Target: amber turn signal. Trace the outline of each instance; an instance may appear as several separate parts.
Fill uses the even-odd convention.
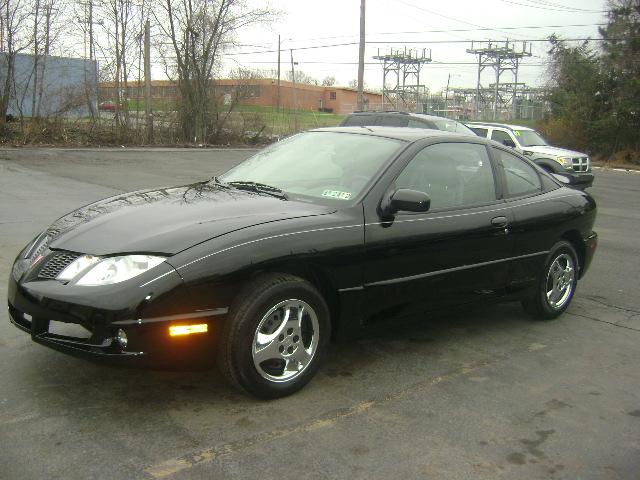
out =
[[[169,326],[169,336],[177,336],[188,335],[198,333],[204,333],[208,331],[208,325],[206,324],[183,325]]]

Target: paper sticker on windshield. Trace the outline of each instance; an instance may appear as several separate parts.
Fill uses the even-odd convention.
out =
[[[321,193],[323,197],[327,197],[341,199],[346,200],[350,199],[351,195],[351,193],[350,192],[346,192],[334,190],[325,190]]]
[[[520,131],[516,130],[513,131],[513,132],[516,137],[519,137],[520,135]]]

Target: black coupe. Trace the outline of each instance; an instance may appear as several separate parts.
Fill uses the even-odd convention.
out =
[[[63,216],[32,241],[17,257],[9,280],[8,303],[11,321],[37,342],[68,353],[129,363],[174,364],[191,358],[213,359],[234,385],[256,396],[272,398],[290,394],[305,385],[317,372],[331,338],[337,333],[365,327],[381,320],[488,299],[520,299],[528,312],[540,318],[555,318],[569,306],[578,280],[588,269],[598,241],[593,229],[597,206],[590,194],[569,188],[514,151],[486,139],[432,130],[370,127],[322,128],[297,135],[266,148],[218,178],[191,185],[134,192],[102,200]]]

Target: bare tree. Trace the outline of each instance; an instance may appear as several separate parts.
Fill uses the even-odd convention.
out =
[[[147,9],[146,1],[138,2],[131,0],[108,0],[95,6],[93,12],[95,24],[100,27],[99,33],[96,37],[95,44],[103,59],[102,68],[108,72],[113,80],[113,98],[115,109],[115,115],[116,127],[123,131],[127,130],[130,122],[128,109],[129,93],[129,84],[131,77],[131,72],[138,68],[139,46],[140,38]]]
[[[11,97],[15,92],[15,66],[16,56],[29,48],[33,42],[32,33],[28,27],[31,10],[30,6],[25,0],[1,0],[0,5],[0,49],[2,56],[0,60],[2,64],[0,69],[3,76],[0,82],[0,126],[4,125]]]
[[[179,113],[183,134],[186,139],[196,142],[206,142],[211,121],[218,121],[216,98],[211,81],[219,66],[222,55],[226,50],[234,45],[234,37],[242,28],[256,23],[270,20],[274,14],[271,10],[264,8],[250,8],[244,0],[187,0],[180,2],[173,0],[164,0],[155,12],[156,24],[162,38],[160,43],[168,46],[164,58],[167,72],[175,75],[180,98]]]

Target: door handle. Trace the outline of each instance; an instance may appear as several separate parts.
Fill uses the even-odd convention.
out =
[[[508,225],[508,221],[507,217],[503,216],[499,216],[494,218],[491,220],[492,227],[493,226],[497,228],[504,228]]]

